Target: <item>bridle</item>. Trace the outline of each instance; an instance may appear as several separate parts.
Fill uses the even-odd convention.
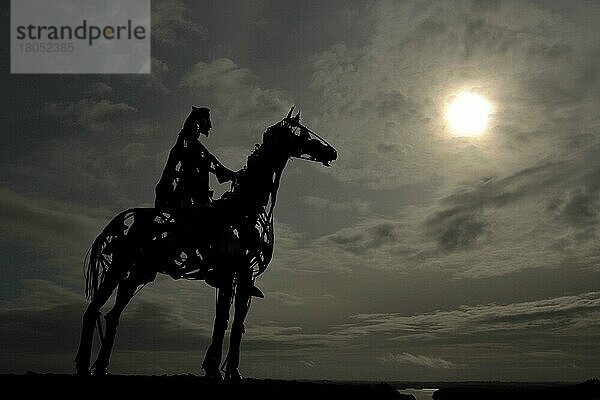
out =
[[[317,140],[322,144],[334,150],[336,149],[326,140],[318,134],[310,129],[299,123],[296,117],[292,118],[289,117],[284,120],[292,127],[292,133],[298,136],[296,131],[300,130],[301,134],[303,132],[307,133],[310,138]],[[295,156],[295,158],[311,161],[320,162],[316,158],[311,156],[305,155]],[[330,166],[329,162],[322,162],[326,166]]]

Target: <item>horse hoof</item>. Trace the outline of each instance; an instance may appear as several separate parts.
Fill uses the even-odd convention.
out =
[[[95,370],[94,368],[93,375],[96,376],[105,376],[109,375],[108,371],[104,368],[96,368]]]
[[[87,368],[83,368],[81,369],[77,369],[76,376],[89,376],[91,375],[91,371]]]
[[[241,375],[237,369],[232,369],[234,370],[230,370],[226,371],[225,378],[226,381],[231,382],[238,382],[242,380],[243,379]]]
[[[222,382],[223,378],[218,368],[204,368],[205,374],[205,378],[211,381],[218,382]]]

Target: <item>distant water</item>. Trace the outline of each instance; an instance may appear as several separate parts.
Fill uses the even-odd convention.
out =
[[[433,393],[438,389],[432,388],[416,389],[408,388],[410,389],[405,389],[397,390],[402,394],[409,394],[414,396],[416,400],[431,400]]]

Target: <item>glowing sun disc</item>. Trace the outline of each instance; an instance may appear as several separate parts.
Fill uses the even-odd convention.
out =
[[[491,110],[490,104],[482,97],[476,94],[468,92],[462,92],[449,105],[446,112],[446,118],[449,125],[456,136],[478,136],[484,132],[487,124],[487,120]]]

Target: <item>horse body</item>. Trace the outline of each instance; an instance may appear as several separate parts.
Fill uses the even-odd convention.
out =
[[[274,241],[273,214],[280,177],[290,157],[302,157],[327,164],[338,156],[333,148],[299,123],[299,116],[291,117],[291,111],[285,119],[268,129],[263,136],[263,142],[248,158],[247,164],[233,184],[231,191],[227,192],[211,206],[195,210],[163,210],[151,208],[136,208],[127,210],[114,217],[94,242],[90,250],[86,278],[86,294],[90,302],[84,314],[79,350],[75,360],[78,373],[88,375],[95,324],[101,329],[100,309],[117,289],[114,306],[106,315],[106,328],[97,359],[93,366],[95,375],[106,373],[121,313],[139,289],[156,278],[157,273],[167,274],[175,279],[203,280],[217,288],[217,307],[211,345],[202,366],[209,377],[219,378],[223,341],[228,322],[230,307],[235,297],[235,309],[225,370],[227,378],[240,378],[238,371],[241,338],[244,331],[244,322],[252,296],[262,297],[262,293],[254,286],[255,278],[266,269],[272,257]]]

